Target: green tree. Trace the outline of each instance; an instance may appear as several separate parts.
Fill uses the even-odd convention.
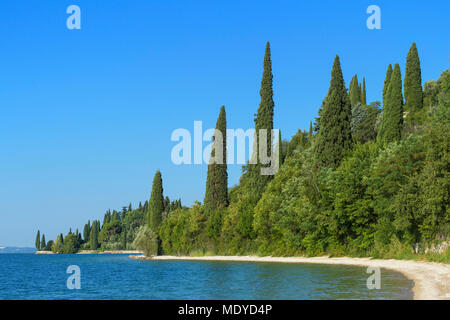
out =
[[[72,254],[77,252],[79,247],[79,242],[78,244],[77,236],[73,233],[69,233],[64,239],[64,245],[63,243],[62,253],[68,254]]]
[[[59,234],[56,239],[51,248],[52,252],[57,253],[63,253],[63,235],[61,234]]]
[[[103,225],[108,223],[110,222],[112,217],[111,214],[110,210],[109,210],[105,213],[103,221]]]
[[[273,175],[267,175],[261,172],[273,164],[263,164],[261,160],[266,160],[270,156],[273,160],[272,153],[273,149],[272,142],[273,119],[274,113],[273,88],[273,78],[270,45],[267,41],[264,58],[263,67],[263,72],[260,91],[261,101],[255,117],[255,133],[253,147],[253,151],[250,163],[243,167],[244,174],[241,178],[241,182],[238,188],[240,197],[228,211],[230,213],[224,219],[224,227],[232,232],[227,233],[229,237],[236,237],[233,239],[226,238],[235,243],[241,243],[245,242],[249,243],[248,239],[252,239],[255,235],[253,231],[253,210],[260,198],[268,182],[273,179]],[[260,137],[262,130],[266,131],[267,137],[265,144],[260,146]],[[267,154],[260,154],[260,150]]]
[[[409,220],[408,210],[399,209],[398,204],[401,201],[412,202],[402,204],[414,206],[415,199],[406,197],[415,187],[410,179],[422,170],[426,154],[422,136],[411,135],[405,139],[391,142],[381,151],[371,167],[370,175],[366,181],[368,191],[372,200],[370,204],[377,216],[374,237],[378,250],[383,251],[392,240],[394,236],[402,238],[402,233],[409,229],[409,234],[414,228],[409,227],[405,221]],[[401,195],[400,199],[397,195]]]
[[[46,243],[45,236],[46,235],[42,234],[42,239],[40,244],[40,248],[41,250],[45,250],[46,246]]]
[[[82,243],[82,238],[81,234],[78,229],[77,227],[76,232],[77,240],[80,246]]]
[[[380,113],[380,102],[376,101],[367,106],[362,106],[358,104],[355,108],[352,109],[352,137],[356,143],[364,143],[370,141],[375,141],[377,137],[377,133],[376,124],[378,117]]]
[[[205,199],[204,200],[205,212],[208,216],[215,210],[223,208],[228,205],[228,179],[226,159],[227,154],[226,151],[226,118],[225,107],[221,106],[220,113],[216,124],[216,128],[221,134],[221,139],[217,139],[213,136],[212,148],[210,162],[208,169],[206,185]],[[219,151],[223,155],[216,154]]]
[[[297,132],[291,139],[288,143],[284,159],[285,158],[292,156],[295,150],[298,150],[304,147],[305,147],[306,143],[305,133],[301,130],[299,129]],[[308,132],[308,140],[310,135]]]
[[[263,72],[260,91],[261,101],[255,119],[255,131],[256,129],[254,144],[254,148],[252,157],[256,157],[258,164],[249,166],[253,177],[252,189],[256,194],[260,195],[263,191],[267,183],[272,179],[272,175],[262,175],[260,170],[263,166],[260,162],[261,158],[259,144],[259,138],[260,130],[267,130],[267,136],[266,144],[267,148],[267,155],[271,155],[272,149],[272,137],[271,132],[273,128],[274,105],[273,96],[273,80],[272,67],[270,43],[267,41],[265,52],[263,66]]]
[[[83,231],[83,236],[84,242],[88,242],[89,241],[89,237],[91,230],[90,221],[89,219],[87,224],[85,224]]]
[[[422,86],[421,71],[420,62],[417,49],[415,41],[413,42],[407,55],[404,82],[405,104],[404,110],[409,113],[407,119],[410,117],[414,121],[417,116],[417,112],[419,112],[423,107],[423,97]]]
[[[351,109],[340,65],[339,57],[336,54],[331,74],[330,88],[323,104],[323,108],[320,117],[320,129],[315,150],[316,157],[319,163],[327,167],[337,167],[345,154],[352,147],[351,126]]]
[[[90,242],[90,246],[92,250],[97,250],[99,246],[99,238],[98,240],[99,234],[100,225],[99,221],[95,220],[94,220],[92,224],[90,236],[89,235]]]
[[[384,82],[384,85],[382,95],[382,100],[383,98],[382,104],[383,102],[383,108],[385,107],[387,103],[387,98],[386,100],[389,85],[393,69],[391,64],[389,64],[386,74]]]
[[[158,233],[159,229],[162,219],[162,214],[164,210],[164,204],[163,189],[161,172],[158,170],[155,175],[153,182],[151,195],[149,203],[148,215],[148,219],[147,223],[148,227],[156,233]]]
[[[284,160],[283,151],[283,146],[281,134],[281,130],[279,130],[278,139],[275,152],[276,160],[278,162],[278,166],[281,166]],[[302,136],[304,137],[303,133]]]
[[[362,89],[361,100],[362,105],[367,105],[366,94],[366,90],[365,77],[363,77]]]
[[[40,231],[38,230],[36,235],[35,246],[38,251],[40,250]]]
[[[372,164],[378,153],[377,146],[375,143],[356,144],[352,153],[344,159],[338,169],[332,175],[331,184],[331,192],[333,213],[331,216],[334,228],[333,233],[340,245],[347,246],[351,246],[361,252],[370,248],[373,244],[373,237],[374,227],[377,218],[373,212],[371,205],[371,198],[367,191],[368,186],[365,180],[370,171]]]
[[[313,128],[312,121],[310,121],[310,125],[308,135],[308,141],[310,142],[312,141],[313,133]]]
[[[147,226],[142,226],[139,230],[133,243],[133,246],[137,249],[143,251],[144,255],[148,257],[158,254],[159,248],[159,240],[158,235],[154,232]]]
[[[127,249],[127,233],[126,229],[123,229],[122,236],[122,249],[125,250]]]
[[[400,140],[403,126],[403,107],[402,84],[400,68],[398,64],[395,64],[390,81],[386,98],[387,102],[385,106],[383,106],[383,118],[380,130],[377,137],[378,141],[384,144],[394,141]]]
[[[361,103],[361,91],[359,87],[359,84],[358,79],[356,74],[355,74],[350,83],[349,92],[350,102],[352,107],[359,103]]]
[[[427,111],[432,111],[434,107],[436,107],[438,104],[439,85],[438,81],[431,80],[426,82],[425,82],[424,86],[423,95],[423,104],[426,109],[427,107]]]
[[[54,241],[53,240],[49,240],[46,245],[45,250],[48,251],[52,251],[53,245],[54,245]]]
[[[116,236],[120,234],[122,230],[122,229],[120,221],[116,220],[112,220],[112,221],[102,226],[101,230],[98,235],[98,243],[102,243],[107,242],[114,236]]]

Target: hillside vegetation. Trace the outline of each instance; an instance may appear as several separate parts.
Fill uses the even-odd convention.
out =
[[[163,196],[162,174],[158,171],[155,176],[150,200],[136,209],[125,207],[119,212],[107,212],[103,221],[87,222],[82,235],[78,232],[58,236],[54,242],[46,243],[37,235],[36,246],[59,252],[75,252],[79,249],[126,249],[141,248],[148,254],[193,255],[245,255],[250,254],[279,256],[324,255],[372,256],[381,258],[424,259],[450,263],[448,244],[450,232],[449,197],[449,164],[450,70],[445,70],[437,80],[427,81],[422,88],[420,59],[414,42],[409,51],[403,75],[399,64],[388,65],[383,90],[380,94],[380,101],[366,103],[366,76],[360,84],[356,74],[347,89],[338,55],[334,60],[329,89],[308,131],[300,130],[288,141],[279,139],[276,145],[269,144],[269,152],[276,152],[280,167],[276,175],[260,175],[261,169],[270,165],[256,164],[245,164],[239,184],[228,190],[227,164],[209,163],[204,203],[197,202],[191,208],[183,207],[180,200],[173,202]],[[255,119],[255,129],[273,129],[274,109],[270,46],[267,42],[264,60],[260,94],[261,100]],[[225,107],[221,107],[216,128],[226,135],[226,120]],[[213,156],[220,140],[213,140]]]

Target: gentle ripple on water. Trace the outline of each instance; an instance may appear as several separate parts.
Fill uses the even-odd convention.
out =
[[[397,272],[381,269],[381,289],[367,290],[366,281],[369,275],[364,267],[334,265],[302,264],[260,262],[169,261],[138,261],[129,259],[127,255],[108,255],[104,254],[82,255],[44,255],[22,254],[0,254],[0,299],[185,299],[411,299],[413,282]],[[66,282],[69,275],[65,271],[69,265],[78,265],[81,270],[81,290],[67,290]]]

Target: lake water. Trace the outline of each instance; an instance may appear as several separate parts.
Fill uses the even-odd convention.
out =
[[[331,265],[238,262],[184,261],[140,261],[129,259],[127,255],[45,255],[23,254],[1,254],[0,259],[0,299],[411,299],[413,282],[405,278],[401,273],[381,269],[381,289],[367,289],[366,280],[370,276],[363,267]],[[81,271],[81,290],[69,290],[66,283],[69,276],[66,272],[69,265],[78,265]]]

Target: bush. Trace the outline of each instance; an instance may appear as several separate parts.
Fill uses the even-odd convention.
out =
[[[157,234],[148,227],[143,225],[139,230],[135,239],[133,245],[136,249],[143,251],[144,255],[147,256],[158,255],[159,241]]]
[[[62,249],[62,253],[69,254],[77,253],[79,246],[78,240],[76,235],[72,233],[69,233],[64,239],[64,243]]]
[[[119,220],[114,220],[112,221],[107,223],[102,227],[100,232],[98,238],[99,243],[107,242],[111,240],[115,240],[116,239],[111,239],[115,236],[120,234],[122,230],[121,224]]]

